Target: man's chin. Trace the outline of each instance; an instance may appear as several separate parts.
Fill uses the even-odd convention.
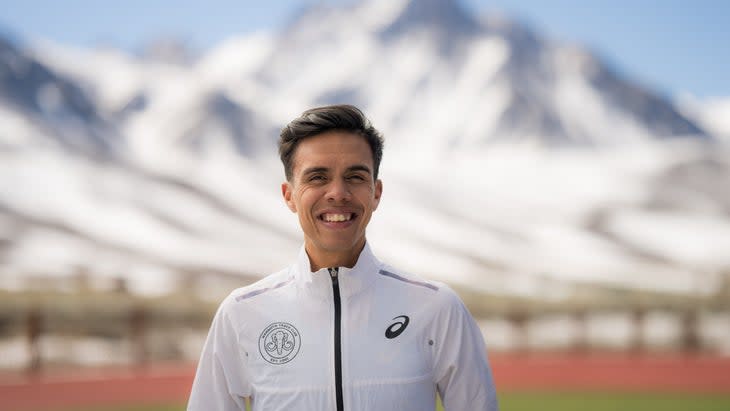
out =
[[[314,244],[315,248],[321,252],[329,254],[334,254],[349,255],[355,252],[360,252],[359,248],[364,244],[364,238],[361,240],[357,240],[350,238],[341,238],[337,239],[330,239]]]

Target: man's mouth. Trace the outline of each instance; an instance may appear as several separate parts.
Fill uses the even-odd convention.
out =
[[[342,222],[349,221],[355,217],[355,213],[325,213],[320,215],[320,219],[326,222]]]

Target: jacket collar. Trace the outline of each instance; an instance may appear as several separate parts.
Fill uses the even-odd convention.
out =
[[[373,283],[381,265],[380,261],[375,257],[370,248],[368,243],[366,242],[361,252],[355,265],[351,268],[343,267],[339,267],[338,274],[338,281],[340,288],[340,292],[343,297],[354,295],[366,289]],[[327,296],[331,295],[332,285],[329,272],[327,268],[323,268],[315,272],[311,272],[310,260],[303,245],[301,248],[294,267],[294,275],[298,284],[308,291],[320,296]]]

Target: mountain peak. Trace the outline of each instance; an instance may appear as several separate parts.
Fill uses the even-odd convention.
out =
[[[186,65],[190,63],[194,60],[193,52],[184,40],[172,37],[160,37],[151,41],[145,45],[141,53],[142,57],[150,61],[179,65]]]
[[[409,0],[398,16],[382,33],[384,37],[388,38],[414,29],[427,28],[449,35],[471,35],[481,31],[481,26],[479,21],[469,14],[463,7],[458,0]]]

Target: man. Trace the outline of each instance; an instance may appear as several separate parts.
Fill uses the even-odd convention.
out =
[[[202,353],[188,406],[188,411],[244,410],[244,398],[251,397],[252,410],[353,411],[434,411],[437,390],[447,411],[497,411],[498,407],[483,340],[477,326],[456,294],[444,285],[406,274],[377,260],[366,243],[366,227],[382,196],[382,183],[378,178],[383,143],[380,134],[356,107],[343,105],[316,108],[306,111],[282,130],[278,147],[287,179],[280,188],[288,209],[297,214],[304,236],[304,245],[293,265],[249,286],[234,291],[219,307]]]

